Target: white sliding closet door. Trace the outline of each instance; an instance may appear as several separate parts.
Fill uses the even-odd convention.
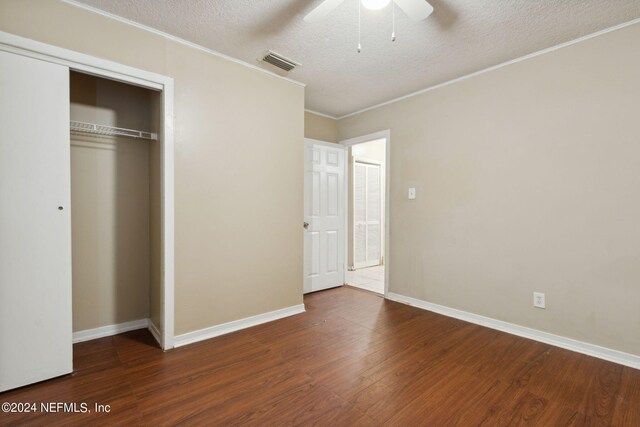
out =
[[[70,214],[69,71],[66,67],[0,51],[0,392],[72,372],[71,245]]]
[[[355,161],[353,172],[354,240],[354,268],[361,268],[380,265],[381,260],[381,245],[382,241],[381,224],[382,203],[381,170],[381,165]]]

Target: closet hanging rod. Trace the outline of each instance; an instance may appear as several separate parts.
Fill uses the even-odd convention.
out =
[[[122,136],[140,139],[157,140],[158,138],[156,133],[142,131],[116,127],[82,122],[72,120],[70,123],[70,129],[74,132],[78,132],[102,135]]]

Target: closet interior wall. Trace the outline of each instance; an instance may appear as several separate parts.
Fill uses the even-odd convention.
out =
[[[159,141],[87,134],[71,132],[72,263],[73,269],[73,331],[75,332],[149,318],[159,327],[160,323],[160,156]],[[160,94],[150,90],[72,71],[70,75],[70,110],[71,120],[146,131],[157,132],[160,118]]]

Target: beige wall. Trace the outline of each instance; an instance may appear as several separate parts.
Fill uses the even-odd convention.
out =
[[[376,161],[381,164],[381,197],[382,201],[381,224],[381,251],[382,257],[384,257],[385,235],[385,203],[384,205],[386,185],[385,183],[386,153],[386,144],[385,139],[381,139],[350,146],[348,150],[348,162],[349,166],[348,173],[348,184],[349,188],[348,207],[348,231],[347,235],[348,247],[348,267],[351,269],[354,264],[354,246],[353,242],[354,210],[354,194],[353,175],[354,153],[358,159],[372,160]]]
[[[640,25],[635,25],[339,121],[340,139],[391,129],[391,192],[390,291],[408,296],[635,354],[640,354],[640,167],[640,122],[638,118],[640,95]],[[547,308],[543,310],[532,307],[532,291],[546,292]],[[406,197],[407,187],[417,187],[417,200],[409,201]]]
[[[78,331],[147,318],[149,311],[149,146],[155,142],[108,136],[99,136],[71,133],[72,266],[73,270],[73,330]],[[72,72],[70,82],[71,120],[151,131],[150,91],[141,88]]]
[[[165,39],[159,36],[58,1],[48,0],[3,0],[0,4],[0,30],[173,77],[175,81],[175,303],[175,332],[179,334],[302,303],[302,236],[300,225],[303,215],[303,177],[304,99],[303,87]]]
[[[304,137],[323,141],[336,143],[339,142],[338,137],[338,130],[337,121],[333,119],[308,112],[304,112]]]

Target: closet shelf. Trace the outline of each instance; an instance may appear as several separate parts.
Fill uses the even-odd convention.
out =
[[[153,140],[157,140],[158,138],[156,133],[142,131],[122,128],[96,124],[81,122],[72,120],[70,123],[70,128],[72,132],[78,132],[102,135],[122,136],[140,139]]]

